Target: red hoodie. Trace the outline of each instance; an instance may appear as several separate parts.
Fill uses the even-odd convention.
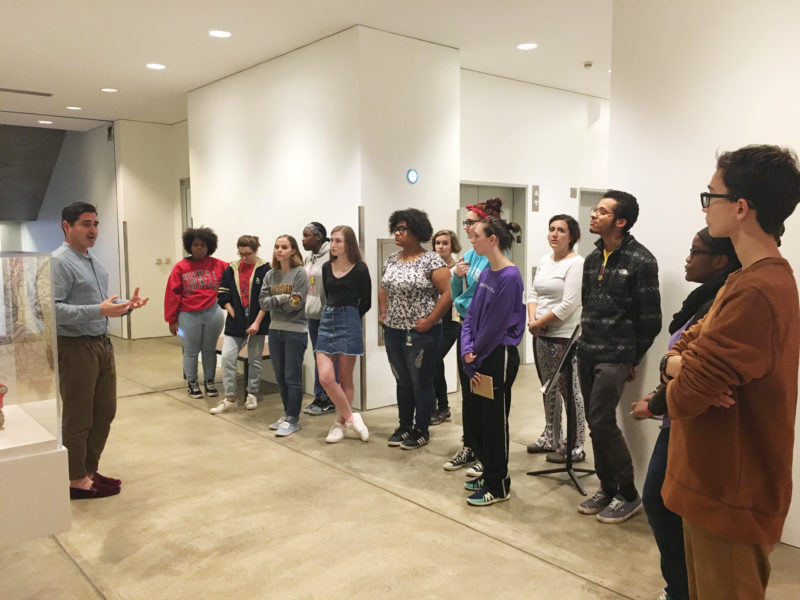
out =
[[[179,312],[193,312],[203,310],[208,308],[216,303],[219,284],[222,274],[229,264],[213,257],[207,257],[199,261],[185,258],[176,263],[168,279],[165,294],[165,321],[169,323],[177,322]]]

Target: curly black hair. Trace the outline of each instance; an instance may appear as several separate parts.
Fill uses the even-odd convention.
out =
[[[207,248],[207,256],[211,256],[216,251],[218,244],[218,238],[215,232],[209,228],[200,226],[199,228],[189,228],[184,231],[182,235],[183,246],[186,253],[191,255],[191,249],[192,243],[195,239],[199,239],[205,243]]]
[[[418,209],[412,208],[408,208],[403,210],[399,210],[392,213],[389,219],[389,233],[393,234],[395,228],[399,222],[404,221],[408,230],[422,243],[429,241],[433,232],[433,228],[426,213]]]

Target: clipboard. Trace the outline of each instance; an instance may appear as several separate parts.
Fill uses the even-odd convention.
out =
[[[480,382],[476,387],[470,379],[470,391],[474,394],[490,399],[494,399],[494,394],[493,377],[488,375],[481,374],[481,378]]]

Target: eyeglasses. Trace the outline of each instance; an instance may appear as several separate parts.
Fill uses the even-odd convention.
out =
[[[406,226],[396,226],[391,229],[391,233],[403,233],[409,230],[410,229]]]
[[[689,254],[690,259],[694,258],[697,255],[715,255],[716,253],[712,251],[698,250],[690,247]]]
[[[252,256],[256,253],[254,252],[250,252],[244,253],[240,251],[238,251],[237,254],[242,258],[247,258]]]
[[[475,224],[479,222],[480,221],[469,219],[465,219],[467,220],[462,221],[462,225],[466,227],[470,227]]]
[[[738,196],[731,194],[717,194],[705,192],[700,194],[700,199],[702,208],[709,208],[712,198],[723,198],[727,199],[732,202],[738,201]]]
[[[614,213],[610,211],[609,211],[602,207],[593,207],[590,211],[591,214],[597,215],[602,218],[603,217],[607,217],[605,216],[612,215],[613,217]]]

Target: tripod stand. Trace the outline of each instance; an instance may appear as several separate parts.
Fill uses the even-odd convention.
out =
[[[583,496],[588,495],[578,479],[576,473],[594,474],[595,470],[584,468],[573,468],[572,463],[573,459],[572,454],[576,439],[576,423],[575,400],[571,383],[573,375],[573,357],[576,351],[576,343],[580,333],[580,325],[577,325],[571,337],[570,341],[562,357],[555,373],[551,379],[544,383],[540,390],[544,394],[549,393],[555,386],[559,386],[565,404],[567,420],[567,449],[565,458],[566,462],[563,467],[528,472],[527,475],[535,476],[558,473],[567,473],[576,488]]]

